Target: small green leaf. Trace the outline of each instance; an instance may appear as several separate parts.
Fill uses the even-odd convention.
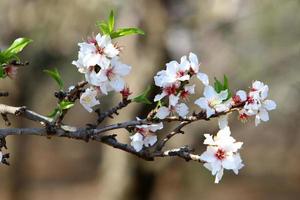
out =
[[[53,118],[61,111],[57,108],[56,108],[48,115],[46,116],[52,118]]]
[[[224,90],[227,90],[228,91],[228,95],[226,100],[225,101],[232,97],[231,90],[230,92],[229,86],[228,79],[226,75],[224,75],[223,85],[218,79],[215,78],[214,87],[217,93],[219,93]]]
[[[143,35],[145,34],[144,31],[140,30],[142,29],[136,28],[122,28],[120,29],[119,29],[111,33],[110,36],[112,39],[120,37],[129,35],[134,34],[139,34]]]
[[[32,42],[32,40],[31,39],[23,38],[19,38],[15,40],[9,48],[4,51],[4,54],[16,54],[22,51],[26,46]]]
[[[224,75],[223,89],[224,90],[229,88],[228,81],[228,77],[227,79],[226,75]]]
[[[59,86],[60,89],[63,89],[63,85],[64,85],[63,81],[57,69],[56,68],[52,70],[44,70],[44,72],[48,74],[50,76],[56,81]]]
[[[0,66],[0,78],[5,78],[6,77],[3,66]]]
[[[215,89],[217,93],[219,93],[223,90],[223,86],[221,82],[216,78],[215,77],[214,88]]]
[[[110,13],[109,19],[108,20],[108,24],[109,32],[112,33],[114,31],[114,27],[115,21],[113,9]]]
[[[59,107],[61,110],[65,110],[69,109],[74,106],[74,103],[69,101],[64,100],[59,103]]]
[[[148,104],[152,104],[150,100],[149,100],[147,96],[149,95],[151,88],[151,86],[148,86],[146,90],[141,94],[134,98],[133,99],[132,101],[134,102]]]
[[[100,30],[101,31],[103,35],[110,35],[110,32],[109,25],[104,22],[97,22],[96,25]]]

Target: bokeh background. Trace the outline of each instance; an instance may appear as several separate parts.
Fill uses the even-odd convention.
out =
[[[210,76],[211,80],[215,77],[222,78],[223,74],[227,74],[232,89],[247,89],[253,80],[262,80],[270,86],[270,98],[277,102],[278,109],[270,113],[270,121],[255,128],[253,120],[243,124],[236,120],[237,115],[231,115],[230,121],[233,136],[244,143],[241,153],[245,166],[237,177],[232,172],[226,172],[221,183],[215,186],[213,178],[201,164],[193,162],[188,163],[180,159],[158,159],[154,162],[143,161],[125,153],[95,142],[86,143],[63,138],[13,137],[8,138],[11,167],[0,166],[0,200],[51,200],[55,199],[90,200],[142,200],[239,199],[300,199],[300,130],[299,126],[300,84],[300,0],[295,0],[119,0],[0,0],[0,47],[5,48],[17,37],[29,37],[35,41],[22,54],[22,59],[30,61],[30,66],[20,69],[16,80],[1,80],[0,89],[10,91],[10,98],[1,98],[2,102],[12,105],[25,105],[43,114],[49,114],[56,103],[53,93],[57,89],[54,82],[42,72],[43,69],[57,67],[62,74],[67,86],[84,79],[70,63],[77,58],[78,43],[97,32],[96,21],[107,17],[111,8],[117,12],[117,26],[137,26],[146,31],[146,36],[128,36],[117,41],[125,48],[121,56],[124,62],[133,66],[133,71],[126,81],[136,95],[153,82],[153,75],[171,60],[179,60],[181,56],[193,52],[199,56],[202,63],[202,70]],[[208,123],[198,122],[185,129],[186,133],[170,141],[169,148],[188,144],[203,152],[203,133],[213,133],[217,131],[216,120]],[[79,104],[67,116],[66,122],[73,125],[82,126],[95,119],[95,115],[87,113]],[[151,107],[135,104],[125,109],[116,120],[121,121],[139,116],[143,117]],[[103,108],[113,106],[120,96],[112,95],[101,100]],[[15,127],[38,126],[28,121],[19,119],[12,122]],[[124,141],[128,140],[127,132],[119,131],[119,138]],[[195,98],[202,94],[203,87],[199,86]],[[114,122],[107,120],[105,124]]]

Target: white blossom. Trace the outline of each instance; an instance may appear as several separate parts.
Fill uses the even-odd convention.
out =
[[[196,74],[198,79],[205,85],[208,85],[209,83],[209,79],[207,75],[207,74],[200,72],[199,68],[200,64],[199,64],[197,56],[193,53],[192,52],[189,54],[189,58],[191,70],[192,74]]]
[[[220,129],[224,129],[224,128],[228,127],[228,116],[227,115],[223,115],[219,117],[218,118],[218,124]]]
[[[188,100],[189,95],[194,94],[195,92],[195,84],[191,85],[185,85],[184,88],[180,93],[180,98],[185,99],[183,100]]]
[[[176,113],[175,112],[181,117],[185,117],[188,114],[189,110],[188,106],[186,104],[182,103],[179,103],[174,106],[170,105],[168,106],[170,107],[163,106],[158,109],[156,114],[155,117],[158,117],[160,119],[164,119],[172,113]]]
[[[206,151],[200,155],[200,159],[205,162],[204,166],[215,176],[215,183],[219,183],[223,175],[224,169],[231,170],[236,174],[238,174],[238,171],[244,166],[240,157],[239,153],[237,152],[241,147],[243,143],[241,142],[237,142],[234,138],[230,136],[231,132],[228,126],[219,131],[215,137],[211,135],[207,134],[204,135],[206,139],[205,138],[204,144],[208,145]]]
[[[225,101],[228,97],[228,90],[224,90],[219,93],[217,93],[213,87],[209,85],[207,86],[205,86],[204,93],[203,92],[204,97],[202,97],[196,100],[195,103],[197,105],[201,108],[206,111],[207,118],[209,118],[209,117],[217,112],[223,112],[228,110],[230,105],[227,103],[222,102]]]
[[[96,99],[97,95],[97,91],[93,88],[87,88],[84,93],[81,94],[80,98],[80,102],[85,109],[89,112],[92,112],[93,111],[92,107],[94,107],[96,105],[100,104],[99,100]]]
[[[253,81],[252,87],[248,95],[248,96],[247,100],[243,109],[243,114],[244,112],[247,116],[251,116],[255,115],[255,124],[256,126],[261,122],[259,121],[263,121],[265,122],[269,120],[269,116],[268,111],[276,109],[276,103],[272,100],[265,99],[267,98],[269,89],[268,86],[263,83],[259,81],[255,81],[254,83]]]
[[[166,70],[159,71],[155,77],[154,76],[155,84],[156,85],[160,87],[164,87],[167,85],[171,85],[177,82],[181,81],[185,81],[190,79],[190,75],[188,73],[190,63],[186,60],[182,60],[181,64],[176,61],[172,61],[166,64]]]
[[[178,103],[179,97],[177,94],[177,91],[180,86],[178,83],[174,83],[170,84],[165,84],[162,90],[162,93],[155,96],[154,101],[154,102],[158,101],[167,96],[168,96],[169,100],[169,104],[174,106],[175,105]]]
[[[144,125],[140,125],[136,126],[136,133],[132,136],[130,137],[131,141],[131,146],[138,152],[142,150],[144,146],[147,147],[153,146],[156,142],[157,141],[157,137],[155,133],[154,132],[163,128],[163,124],[161,123],[157,123],[159,124]]]

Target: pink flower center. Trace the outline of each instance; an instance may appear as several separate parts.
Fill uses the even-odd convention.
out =
[[[164,90],[167,94],[169,96],[172,94],[176,94],[177,87],[175,87],[177,86],[173,84],[172,86],[167,86],[169,87],[164,88]]]
[[[91,44],[97,45],[97,41],[93,36],[92,38],[88,38],[87,42]]]
[[[221,149],[218,149],[216,153],[215,154],[216,157],[220,160],[224,159],[225,157],[225,151]]]
[[[233,97],[234,104],[235,103],[236,104],[241,103],[241,99],[240,96],[236,95]]]
[[[184,99],[187,99],[189,95],[189,92],[185,90],[180,93],[180,97]]]
[[[97,45],[96,46],[96,52],[99,54],[103,55],[104,53],[104,48],[102,48]]]
[[[249,116],[247,114],[243,113],[239,115],[239,119],[243,121],[247,120],[247,119]]]
[[[136,128],[136,131],[144,136],[148,135],[147,134],[147,130],[143,128]]]
[[[178,71],[176,74],[178,78],[184,76],[185,74],[185,72],[183,71]]]
[[[132,94],[130,91],[131,90],[127,87],[124,88],[124,89],[119,92],[121,93],[123,98],[126,99]]]
[[[247,101],[249,104],[253,104],[254,102],[254,98],[250,96],[247,97]]]
[[[114,75],[114,74],[113,70],[114,69],[111,68],[107,69],[106,74],[106,75],[110,81],[113,77]]]

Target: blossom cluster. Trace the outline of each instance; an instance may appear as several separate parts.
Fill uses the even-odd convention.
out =
[[[239,112],[239,118],[243,121],[254,115],[256,127],[262,121],[269,121],[268,111],[275,109],[277,104],[273,101],[267,99],[269,87],[260,81],[254,81],[249,91],[239,90],[232,96],[228,86],[227,77],[222,85],[217,79],[214,86],[210,85],[208,76],[200,70],[200,64],[197,57],[194,53],[188,53],[190,55],[181,57],[180,62],[172,61],[166,64],[166,69],[159,71],[154,77],[155,85],[161,89],[160,93],[156,95],[153,101],[157,103],[154,113],[154,121],[148,124],[138,125],[135,126],[130,137],[131,142],[130,144],[135,151],[139,152],[146,148],[153,146],[157,143],[158,139],[156,132],[163,129],[163,122],[169,115],[178,115],[183,121],[190,111],[187,103],[191,94],[195,94],[195,84],[190,84],[192,77],[197,77],[204,86],[203,95],[194,102],[205,114],[206,119],[213,117],[218,117],[219,130],[215,136],[204,133],[205,139],[203,144],[207,145],[206,151],[201,154],[198,159],[204,162],[204,167],[211,171],[215,178],[215,183],[219,183],[225,170],[232,170],[236,175],[244,165],[238,151],[241,149],[243,142],[238,142],[231,136],[231,132],[228,123],[228,114],[238,108]],[[120,49],[117,45],[113,44],[109,35],[99,35],[79,44],[80,49],[78,55],[78,60],[73,61],[79,72],[85,75],[85,80],[91,85],[81,95],[80,102],[87,111],[92,112],[94,106],[100,104],[99,97],[102,95],[107,95],[110,91],[120,92],[124,98],[128,98],[130,91],[125,85],[124,76],[128,75],[131,70],[131,66],[122,63],[119,57]]]
[[[246,92],[242,90],[238,91],[235,97],[233,98],[235,103],[245,102],[245,104],[242,110],[240,110],[240,118],[241,120],[245,120],[251,116],[255,116],[255,125],[257,126],[261,121],[265,122],[269,120],[269,116],[268,111],[270,111],[276,109],[276,103],[272,100],[268,100],[267,98],[269,89],[268,85],[266,85],[260,81],[256,81],[254,82],[253,82],[252,86],[249,92],[247,94]]]
[[[120,48],[115,44],[113,44],[109,35],[103,35],[102,37],[100,33],[95,36],[97,37],[90,38],[86,41],[78,44],[80,48],[78,55],[78,60],[72,62],[78,69],[79,72],[85,75],[85,80],[89,83],[91,87],[84,92],[81,96],[80,101],[84,108],[90,112],[92,112],[94,106],[100,104],[99,100],[96,99],[103,95],[107,95],[111,91],[122,92],[125,88],[125,82],[123,79],[124,76],[128,75],[131,69],[131,66],[122,63],[119,56],[120,52]]]
[[[191,78],[196,75],[199,80],[201,80],[204,85],[209,85],[209,80],[207,75],[199,70],[199,64],[198,59],[196,55],[190,52],[188,59],[187,56],[182,56],[179,64],[177,61],[172,61],[166,64],[166,70],[159,71],[155,77],[154,76],[155,85],[162,88],[162,93],[155,96],[154,102],[161,101],[163,98],[168,97],[168,105],[166,106],[163,105],[157,110],[156,117],[160,119],[164,119],[172,113],[177,113],[180,117],[184,117],[188,114],[189,110],[188,106],[184,103],[180,103],[180,99],[181,100],[187,101],[190,94],[195,94],[195,85],[188,85]]]

